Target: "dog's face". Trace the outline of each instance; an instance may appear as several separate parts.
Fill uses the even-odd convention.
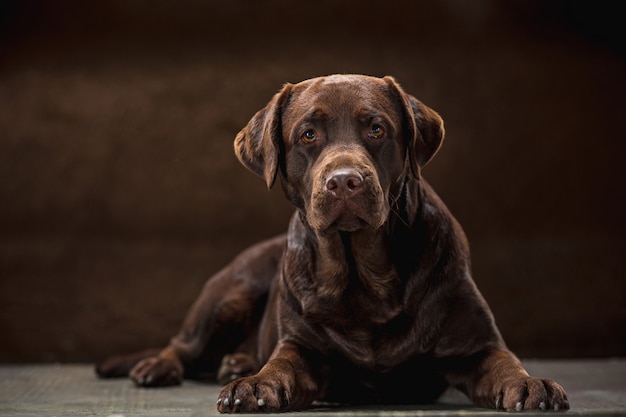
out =
[[[259,111],[235,139],[235,150],[242,163],[254,172],[263,177],[270,188],[277,174],[287,196],[293,204],[303,212],[309,225],[319,234],[340,231],[352,232],[364,228],[378,229],[387,221],[393,202],[397,200],[406,182],[418,178],[420,169],[436,152],[443,140],[443,122],[436,113],[402,90],[391,77],[379,78],[357,75],[334,75],[309,80],[293,85],[287,84],[263,110]]]

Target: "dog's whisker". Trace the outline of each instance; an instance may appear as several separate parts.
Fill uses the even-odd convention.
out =
[[[409,227],[409,225],[402,217],[399,212],[398,212],[391,206],[390,205],[390,210],[405,226]]]
[[[408,227],[409,225],[404,219],[399,212],[400,207],[398,201],[400,196],[396,197],[390,193],[390,197],[391,202],[389,206],[390,210],[404,225]]]

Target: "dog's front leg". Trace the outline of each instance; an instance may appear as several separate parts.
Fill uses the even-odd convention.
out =
[[[217,410],[222,413],[249,412],[281,412],[302,409],[308,406],[319,396],[321,381],[320,367],[314,364],[311,354],[295,343],[288,341],[280,341],[276,347],[271,357],[264,367],[255,375],[238,379],[225,386],[219,395],[217,402]]]
[[[565,410],[569,408],[568,398],[563,388],[557,383],[551,380],[529,376],[516,356],[506,349],[493,349],[481,355],[475,366],[467,373],[463,373],[463,378],[455,384],[469,396],[475,404],[485,407],[511,411],[534,410]]]

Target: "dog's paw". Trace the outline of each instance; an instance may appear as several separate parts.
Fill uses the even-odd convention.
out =
[[[235,353],[233,354],[225,355],[223,359],[217,375],[217,379],[220,384],[224,385],[238,378],[246,376],[254,375],[259,369],[257,361],[250,355],[243,353]]]
[[[130,370],[135,364],[129,364],[125,361],[123,357],[115,356],[117,357],[108,358],[105,360],[96,364],[95,371],[98,376],[102,378],[112,378],[119,377],[128,376]]]
[[[251,376],[238,379],[225,386],[222,390],[218,397],[217,404],[217,410],[221,413],[254,412],[277,412],[286,411],[289,409],[291,398],[291,389],[283,384],[279,379],[267,378],[256,376]]]
[[[129,375],[131,379],[137,386],[150,387],[178,385],[182,383],[184,372],[182,364],[177,360],[164,358],[156,356],[141,361],[134,366]]]
[[[545,411],[552,410],[565,410],[569,409],[569,402],[566,394],[563,388],[553,380],[528,377],[523,378],[517,378],[506,381],[497,395],[495,403],[497,409],[511,411],[536,410],[541,410]]]
[[[98,376],[102,378],[122,377],[129,376],[130,371],[137,363],[146,358],[156,356],[160,353],[160,349],[150,349],[126,355],[119,355],[111,357],[97,364],[95,370]]]

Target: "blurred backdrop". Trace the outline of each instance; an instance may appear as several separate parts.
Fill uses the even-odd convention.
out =
[[[446,123],[447,137],[439,154],[423,172],[463,225],[472,246],[474,277],[491,306],[508,345],[523,357],[596,357],[626,355],[626,167],[626,52],[619,2],[567,0],[445,1],[362,0],[301,2],[281,0],[248,1],[5,0],[0,5],[0,358],[1,362],[93,361],[110,354],[163,345],[174,335],[205,280],[247,245],[284,231],[292,209],[277,188],[267,192],[263,181],[238,164],[232,150],[232,138],[284,83],[336,72],[395,76],[405,89],[441,113]]]

